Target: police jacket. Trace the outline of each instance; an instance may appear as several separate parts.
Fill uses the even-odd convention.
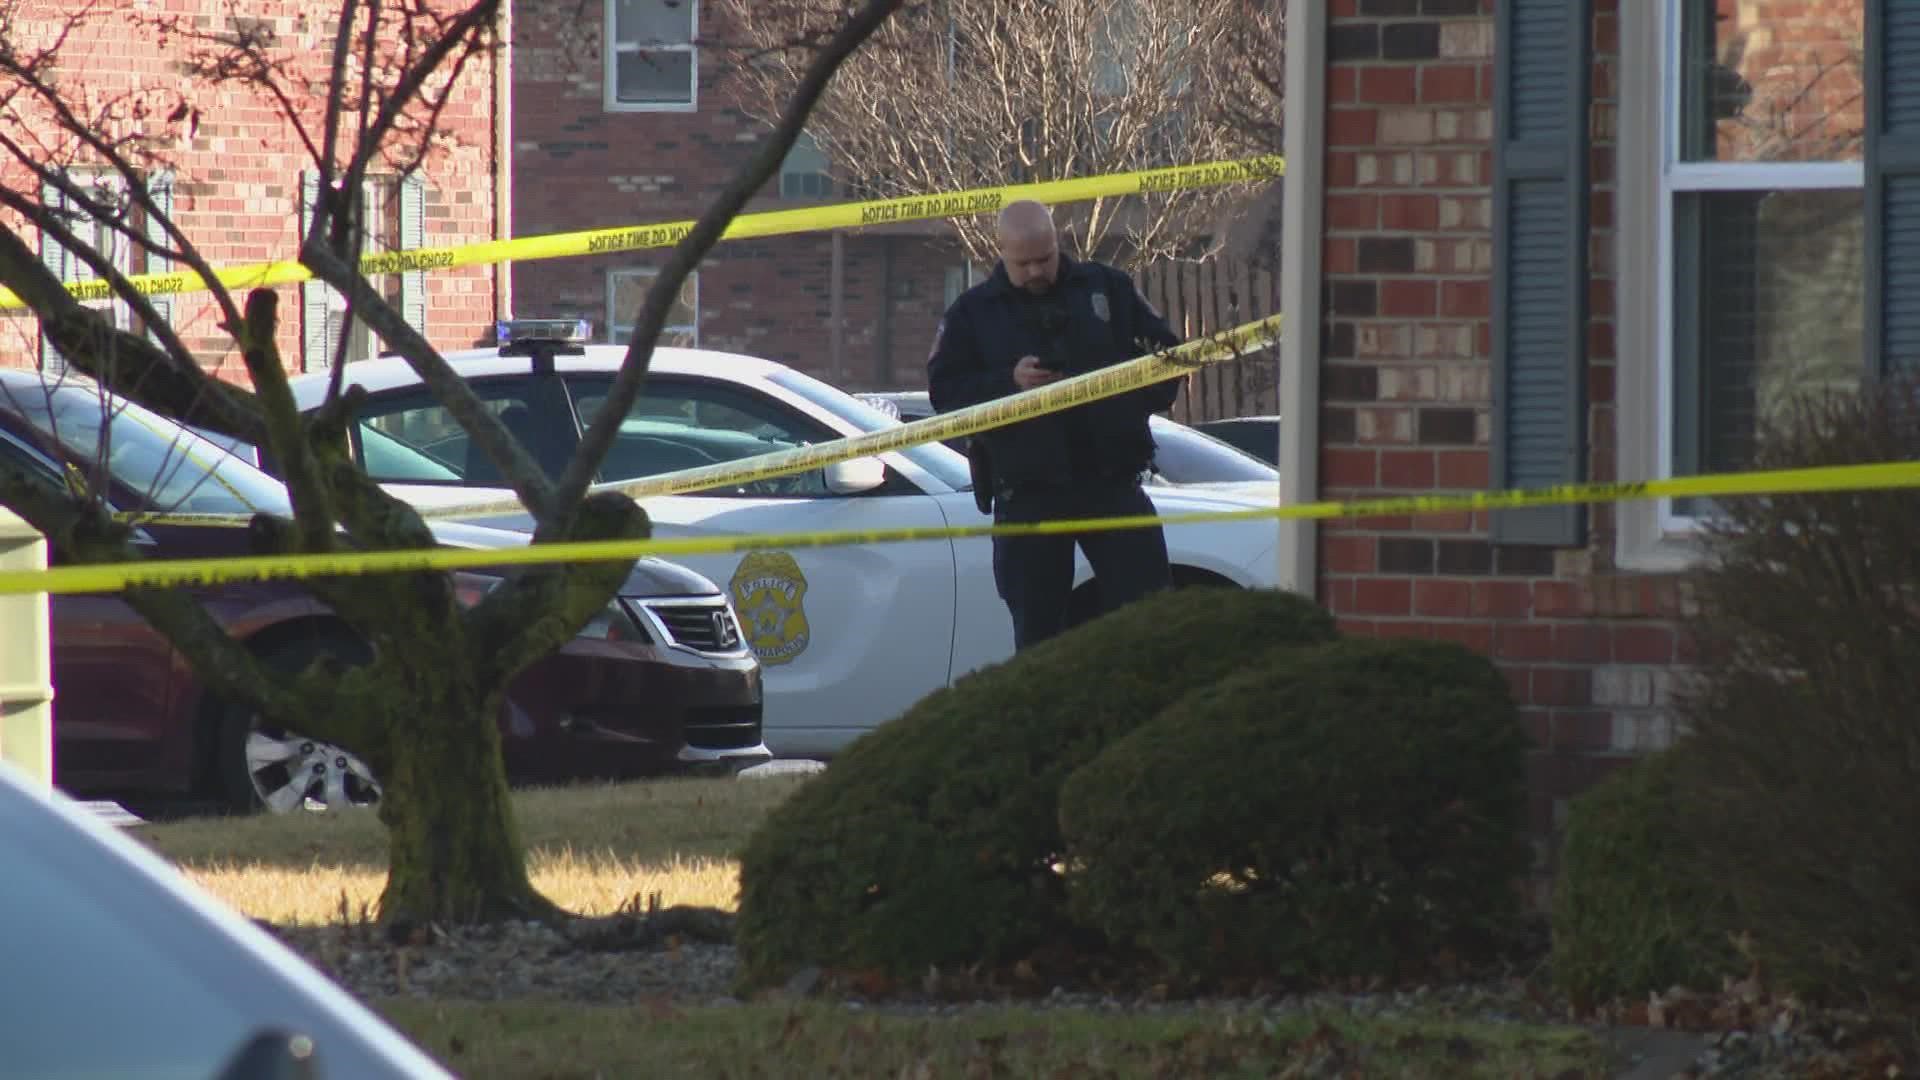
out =
[[[1116,364],[1180,343],[1164,317],[1146,302],[1126,273],[1098,263],[1073,261],[1062,255],[1053,290],[1041,297],[1014,287],[999,264],[988,280],[962,294],[946,312],[928,360],[930,401],[938,413],[971,406],[1018,392],[1011,373],[1019,359],[1030,354],[1064,375],[1075,375]],[[997,488],[1065,487],[1088,482],[1131,479],[1150,465],[1155,447],[1148,428],[1149,414],[1170,408],[1179,390],[1177,381],[1168,381],[981,432],[973,438],[986,447]]]

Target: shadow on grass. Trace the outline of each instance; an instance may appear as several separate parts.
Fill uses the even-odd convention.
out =
[[[546,858],[606,859],[645,864],[731,859],[756,825],[806,779],[800,776],[750,779],[670,779],[516,790],[513,802],[530,861]],[[200,817],[130,827],[127,832],[175,863],[187,868],[250,867],[297,872],[317,867],[384,873],[387,861],[387,833],[371,809],[342,812]]]
[[[954,1076],[1219,1077],[1242,1076],[1602,1077],[1613,1073],[1607,1047],[1589,1033],[1568,1027],[1447,1020],[1416,1016],[1371,1018],[1334,1013],[1273,1018],[1204,1008],[1181,1014],[1111,1014],[1074,1010],[979,1009],[948,1016],[877,1015],[823,1004],[785,1003],[683,1008],[662,1001],[627,1007],[532,1002],[474,1003],[386,999],[376,1004],[404,1033],[464,1075],[507,1078],[576,1076],[841,1077]]]

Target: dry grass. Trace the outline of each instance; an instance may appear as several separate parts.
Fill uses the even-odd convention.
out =
[[[662,902],[733,908],[737,899],[738,867],[734,855],[754,826],[805,779],[779,777],[749,780],[667,780],[517,791],[515,805],[535,886],[562,907],[584,914],[610,914],[636,898],[658,893]],[[188,876],[248,916],[284,925],[322,924],[371,910],[385,882],[386,834],[372,812],[197,819],[136,827],[129,831],[177,864]]]
[[[1608,1074],[1605,1048],[1585,1031],[1547,1026],[1476,1024],[1440,1018],[1295,1017],[1273,1025],[1212,1009],[1165,1016],[992,1009],[951,1016],[885,1016],[818,1003],[771,1001],[723,1007],[681,1007],[662,998],[628,1006],[594,1006],[538,1000],[485,1003],[393,999],[373,1003],[406,1034],[463,1076],[529,1078],[686,1075],[741,1078],[830,1075],[847,1077],[1092,1075],[1118,1077],[1319,1075],[1328,1073],[1435,1077],[1598,1076]],[[611,913],[636,897],[658,892],[664,902],[735,906],[738,850],[754,826],[805,779],[771,778],[748,781],[679,780],[519,792],[516,805],[535,883],[551,899],[581,913]],[[371,812],[207,820],[140,826],[131,831],[245,914],[283,925],[360,919],[384,883],[385,835]]]
[[[1058,1010],[984,1009],[956,1015],[885,1015],[814,1003],[780,1002],[682,1009],[661,1001],[626,1007],[527,1002],[489,1004],[395,999],[376,1003],[389,1019],[457,1073],[468,1078],[725,1077],[1104,1077],[1115,1078],[1325,1076],[1598,1078],[1614,1074],[1605,1044],[1588,1032],[1571,1027],[1473,1022],[1434,1017],[1369,1018],[1335,1012],[1270,1021],[1216,1009],[1161,1015]]]

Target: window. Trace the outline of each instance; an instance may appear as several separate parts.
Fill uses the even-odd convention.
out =
[[[698,0],[605,0],[605,107],[611,111],[692,111],[697,105],[698,59],[697,40]]]
[[[1617,229],[1620,375],[1616,441],[1621,478],[1663,477],[1748,468],[1758,430],[1796,396],[1856,385],[1865,372],[1863,335],[1866,322],[1864,15],[1858,0],[1729,5],[1665,0],[1659,4],[1622,5]],[[1691,560],[1693,525],[1712,508],[1704,499],[1620,503],[1617,556],[1621,566],[1652,570],[1679,568]]]
[[[425,246],[425,183],[420,174],[367,176],[347,212],[354,216],[361,232],[361,256],[399,250],[414,250]],[[319,280],[308,279],[301,284],[303,326],[302,358],[305,371],[321,370],[333,362],[345,340],[344,359],[349,362],[379,356],[383,344],[364,321],[354,317],[344,296]],[[417,332],[426,333],[426,274],[420,270],[372,278],[374,284]],[[299,235],[295,243],[303,242],[316,200],[317,174],[308,171],[301,176]]]
[[[363,469],[377,482],[433,483],[483,487],[508,487],[496,466],[430,391],[419,389],[377,397],[364,409],[355,429]],[[472,388],[489,412],[494,414],[552,479],[560,476],[578,440],[559,384],[555,379],[524,378],[476,381]]]
[[[1091,43],[1094,53],[1094,69],[1091,87],[1095,98],[1118,98],[1127,93],[1131,76],[1138,71],[1141,58],[1141,14],[1134,0],[1123,0],[1108,7],[1097,16]]]
[[[630,268],[610,271],[607,280],[607,306],[605,323],[609,343],[625,344],[631,340],[635,320],[658,273],[655,268]],[[670,310],[657,342],[661,346],[697,347],[699,343],[699,275],[697,271],[688,274],[682,285],[676,302]]]
[[[898,426],[902,420],[875,407],[862,399],[795,369],[781,369],[768,375],[769,381],[846,421],[863,434]],[[934,442],[903,448],[899,453],[956,491],[970,490],[972,485],[971,469],[963,453],[943,442]]]
[[[1662,212],[1663,264],[1672,278],[1661,294],[1666,306],[1667,469],[1670,476],[1748,468],[1757,431],[1798,395],[1857,384],[1862,373],[1864,299],[1864,185],[1863,7],[1834,0],[1805,4],[1710,5],[1669,3]],[[1680,518],[1707,510],[1698,502],[1682,502],[1672,510]]]
[[[159,219],[151,217],[128,195],[124,176],[107,171],[72,169],[65,176],[91,200],[113,211],[121,225],[85,216],[81,204],[54,183],[42,184],[41,204],[63,216],[67,226],[85,246],[103,255],[122,274],[165,271],[170,263],[162,257],[142,252],[125,229],[139,232],[154,243],[165,243],[164,229]],[[44,265],[64,282],[90,281],[100,277],[91,266],[48,235],[41,235],[39,252]],[[173,187],[170,173],[156,173],[146,180],[149,195],[161,214],[171,214]],[[115,328],[131,330],[136,322],[127,303],[115,300],[88,301],[88,306],[107,311]],[[56,375],[66,369],[66,361],[43,334],[39,358],[42,370]],[[163,319],[171,318],[172,296],[152,296],[149,301]]]
[[[944,270],[943,296],[945,308],[950,308],[967,289],[973,287],[975,277],[973,269],[968,263],[957,266],[949,266]]]
[[[827,158],[811,135],[803,130],[780,167],[780,193],[782,198],[795,199],[823,199],[833,196],[834,190]]]
[[[836,433],[801,414],[736,387],[693,380],[650,378],[628,415],[600,470],[606,481],[629,480],[792,449],[837,438]],[[767,498],[816,498],[829,496],[823,470],[819,470],[701,493],[709,496]],[[597,377],[577,377],[569,383],[581,425],[590,425],[604,402],[611,381]]]

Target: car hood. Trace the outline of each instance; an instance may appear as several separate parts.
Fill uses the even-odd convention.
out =
[[[1202,497],[1214,496],[1234,500],[1252,500],[1253,505],[1270,506],[1279,505],[1282,501],[1278,482],[1259,480],[1246,481],[1211,481],[1188,483],[1175,483],[1163,481],[1150,485],[1147,490],[1153,493],[1167,492],[1184,493]]]
[[[1148,485],[1145,489],[1161,513],[1227,511],[1279,507],[1283,502],[1278,485],[1261,482],[1220,482],[1222,483],[1173,485],[1163,484]]]
[[[715,595],[721,591],[713,581],[683,565],[654,557],[642,557],[635,561],[619,593],[624,597],[637,598]],[[434,520],[428,523],[436,539],[445,546],[480,549],[524,546],[531,542],[531,532],[513,528],[490,527],[459,521]],[[532,520],[525,519],[527,528],[531,530]]]

